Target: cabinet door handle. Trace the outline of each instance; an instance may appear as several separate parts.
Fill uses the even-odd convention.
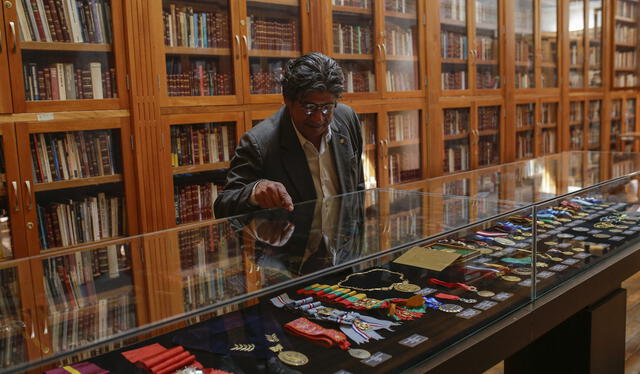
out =
[[[246,36],[244,34],[242,37],[243,40],[244,50],[243,56],[246,57],[247,57],[248,51],[248,41]]]
[[[383,54],[384,58],[383,56],[383,61],[386,61],[386,58],[387,52],[385,43],[382,43]]]
[[[13,45],[12,52],[14,52],[15,53],[17,49],[17,41],[15,27],[15,23],[12,21],[9,22],[9,23],[12,34],[13,41]]]
[[[18,186],[16,181],[12,181],[11,184],[13,188],[14,192],[15,200],[15,212],[20,211],[20,207],[18,190]]]
[[[240,56],[240,39],[238,35],[235,35],[236,45],[236,52],[235,56],[237,60]]]
[[[27,189],[28,203],[27,207],[29,211],[32,209],[32,200],[33,200],[31,192],[31,185],[30,181],[26,180],[25,183],[25,185]]]
[[[382,60],[382,51],[381,46],[382,45],[378,44],[375,46],[377,47],[380,60]]]

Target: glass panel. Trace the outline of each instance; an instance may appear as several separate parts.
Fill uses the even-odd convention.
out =
[[[600,138],[601,126],[601,100],[589,100],[589,123],[588,142],[588,146],[589,150],[599,150],[601,146]]]
[[[388,134],[389,142],[388,146],[389,168],[389,180],[390,184],[396,184],[418,179],[422,178],[421,167],[420,140],[421,122],[419,110],[388,112]]]
[[[558,35],[558,0],[542,0],[540,4],[540,14],[539,26],[541,34],[541,84],[542,88],[558,88]]]
[[[378,156],[377,139],[377,114],[359,114],[360,124],[361,124],[364,149],[362,156],[365,185],[366,188],[375,188],[377,185]]]
[[[179,1],[163,0],[164,44],[166,58],[167,96],[210,96],[231,95],[235,94],[233,62],[230,43],[231,26],[229,20],[229,5],[227,0],[213,0]]]
[[[479,166],[486,166],[498,163],[500,159],[500,142],[499,129],[501,114],[501,106],[486,106],[484,107],[478,107],[478,127],[479,135],[478,148]]]
[[[471,216],[471,208],[468,204],[464,204],[461,200],[457,199],[444,200],[445,206],[446,206],[445,211],[448,212],[443,215],[443,223],[448,226],[455,227],[469,220]],[[445,195],[466,196],[470,195],[470,179],[461,179],[455,181],[444,183],[443,188],[443,192]],[[457,212],[457,214],[452,214],[453,212]]]
[[[247,2],[247,36],[250,82],[250,94],[281,94],[281,86],[279,82],[284,65],[289,59],[301,56],[302,47],[301,42],[300,8],[297,1],[293,2],[282,2],[274,3],[263,1],[251,1]]]
[[[516,104],[516,128],[524,128],[534,126],[535,122],[535,104],[531,103],[527,104]]]
[[[481,89],[495,89],[500,87],[499,44],[499,31],[498,14],[499,4],[498,0],[476,0],[476,23],[475,48],[477,73],[476,80],[476,88]]]
[[[470,125],[470,108],[456,108],[454,109],[444,109],[444,116],[444,172],[446,173],[464,170],[468,169],[470,165],[470,151],[469,147]]]
[[[541,154],[557,153],[557,138],[558,116],[559,112],[558,109],[559,103],[542,103],[542,120],[541,143]]]
[[[468,89],[468,36],[466,16],[467,15],[466,0],[444,0],[440,2],[441,42],[442,74],[441,78],[442,82],[442,89],[449,90]]]
[[[585,36],[584,13],[584,0],[571,0],[569,6],[569,62],[570,66],[569,75],[569,84],[571,88],[580,88],[584,87],[584,46]]]
[[[13,245],[11,231],[11,226],[9,211],[10,211],[8,197],[8,189],[6,173],[6,164],[3,145],[5,140],[3,136],[0,136],[0,181],[2,182],[0,185],[0,261],[13,257]]]
[[[12,266],[0,269],[0,293],[2,300],[0,303],[0,326],[2,330],[0,337],[0,368],[8,368],[28,361],[27,344],[28,339],[27,328],[23,315],[25,314],[21,300],[21,286],[18,271],[22,269]]]
[[[619,136],[623,133],[636,132],[636,99],[626,99],[626,109],[624,123],[624,129],[620,133],[614,134],[612,131],[611,137],[620,137],[617,140],[616,148],[611,148],[620,151],[629,152],[633,152],[635,147],[635,142],[633,137],[625,137]]]
[[[57,4],[51,8],[47,2],[15,2],[19,21],[18,26],[21,43],[25,97],[26,101],[55,100],[103,99],[117,97],[116,74],[112,40],[111,4],[110,0],[96,0],[90,5],[83,1],[73,0],[68,4]]]
[[[622,131],[622,99],[613,99],[611,102],[611,108],[610,131],[610,148],[612,151],[616,150],[617,144],[617,140],[619,136]]]
[[[526,158],[530,158],[534,156],[534,130],[518,131],[516,137],[516,158],[519,159]]]
[[[569,124],[570,140],[570,150],[582,150],[584,146],[584,141],[583,143],[584,135],[584,115],[584,102],[581,101],[577,102],[570,102]]]
[[[602,55],[603,51],[602,46],[602,27],[603,5],[602,0],[589,0],[589,11],[588,15],[589,35],[589,72],[588,77],[589,83],[589,87],[602,87]]]
[[[413,195],[398,191],[393,191],[389,193],[390,201],[390,209],[389,224],[392,246],[397,246],[407,242],[417,240],[423,237],[424,217],[423,205],[426,200],[420,195]]]
[[[374,38],[373,5],[371,0],[332,0],[333,8],[333,48],[334,56],[341,66],[345,77],[345,92],[349,93],[364,92],[372,92],[376,91],[374,60]]]
[[[50,249],[117,237],[126,234],[126,220],[124,190],[120,150],[121,141],[119,130],[80,131],[30,134],[31,159],[41,248]]]
[[[527,0],[517,0],[515,8],[516,42],[515,58],[516,60],[516,75],[515,80],[516,88],[535,88],[535,55],[534,28],[534,2]]]
[[[615,40],[614,60],[614,87],[633,87],[638,85],[638,59],[639,43],[638,36],[639,10],[640,4],[634,1],[620,0],[615,1],[615,32],[614,36]]]
[[[636,131],[636,99],[627,99],[626,105],[625,122],[625,131],[632,132]]]
[[[535,124],[535,103],[530,103],[526,104],[517,104],[516,107],[516,158],[529,158],[534,156],[534,132],[533,128]]]
[[[385,42],[384,47],[385,51],[386,73],[386,87],[387,91],[400,91],[417,90],[419,86],[418,49],[418,17],[416,5],[416,0],[407,0],[401,1],[389,0],[385,0]]]
[[[174,177],[174,196],[176,223],[181,224],[214,218],[213,205],[219,191],[225,183],[227,171],[236,146],[236,122],[210,122],[197,124],[176,125],[170,126],[171,138],[171,150],[172,170]]]

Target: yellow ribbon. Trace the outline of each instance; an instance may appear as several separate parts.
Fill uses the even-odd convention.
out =
[[[63,369],[72,374],[81,374],[81,373],[70,366],[64,366]]]

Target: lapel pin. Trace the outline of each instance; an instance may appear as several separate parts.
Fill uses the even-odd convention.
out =
[[[340,143],[342,144],[346,143],[345,142],[344,138],[340,138]]]

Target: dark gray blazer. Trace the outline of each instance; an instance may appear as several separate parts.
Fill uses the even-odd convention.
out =
[[[279,111],[244,134],[240,140],[227,175],[226,185],[215,201],[214,209],[216,218],[247,213],[259,209],[248,202],[254,185],[259,179],[267,179],[282,183],[295,203],[316,199],[316,195],[312,177],[310,173],[306,157],[294,130],[288,110],[283,106]],[[364,182],[362,162],[362,138],[360,124],[356,114],[350,107],[339,103],[334,111],[334,117],[331,126],[332,134],[330,145],[335,160],[336,171],[339,181],[340,193],[346,193],[364,189]]]

